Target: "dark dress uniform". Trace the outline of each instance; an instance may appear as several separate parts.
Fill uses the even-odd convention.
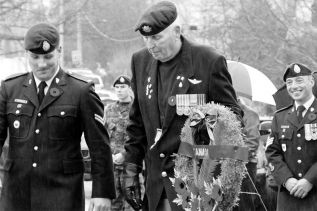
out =
[[[168,93],[162,93],[168,97],[165,110],[160,110],[159,106],[158,97],[160,90],[158,90],[158,61],[154,59],[147,49],[143,49],[133,55],[132,60],[132,88],[135,94],[135,98],[131,108],[130,115],[131,124],[128,126],[127,130],[130,137],[125,146],[127,152],[126,157],[126,162],[142,166],[142,161],[145,157],[146,165],[146,193],[148,200],[149,210],[154,211],[156,210],[164,189],[173,211],[182,210],[181,206],[178,206],[172,202],[176,197],[176,193],[169,178],[174,176],[174,158],[173,154],[178,152],[180,141],[180,132],[188,116],[178,116],[176,113],[175,98],[176,94],[206,94],[206,101],[220,103],[231,108],[241,117],[241,110],[237,103],[236,96],[227,67],[225,58],[217,53],[210,47],[190,43],[187,39],[181,37],[182,41],[182,45],[177,66],[172,70],[178,72],[172,77],[168,78],[171,88]],[[162,130],[162,134],[159,141],[151,148],[157,135],[158,128]],[[160,112],[164,112],[162,121]]]
[[[312,126],[317,123],[317,100],[315,99],[313,103],[306,113],[302,121],[298,122],[296,111],[293,105],[287,107],[277,111],[273,118],[272,127],[272,132],[268,140],[266,153],[271,171],[279,187],[278,194],[278,205],[277,210],[294,211],[317,211],[317,192],[316,188],[317,182],[317,140],[306,140],[307,132],[305,132],[305,124]],[[292,177],[298,179],[304,178],[314,185],[313,187],[306,197],[302,199],[291,196],[288,191],[283,185],[287,180],[287,179]]]
[[[83,179],[84,167],[80,146],[81,136],[83,132],[90,151],[92,161],[92,197],[115,198],[113,168],[108,135],[102,121],[103,113],[103,105],[98,96],[94,91],[92,83],[88,83],[66,73],[61,68],[53,80],[40,106],[39,103],[33,73],[26,73],[3,81],[1,85],[0,100],[0,142],[2,147],[9,132],[9,153],[4,165],[5,173],[3,183],[3,188],[0,201],[0,210],[6,211],[51,210],[51,211],[84,210],[85,206]]]

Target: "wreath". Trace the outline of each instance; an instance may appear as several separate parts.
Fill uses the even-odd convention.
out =
[[[233,112],[228,107],[213,103],[192,107],[189,117],[186,121],[180,135],[181,142],[179,150],[175,157],[174,178],[170,178],[177,194],[177,198],[173,202],[182,207],[186,211],[231,210],[234,206],[238,204],[242,180],[245,175],[245,162],[247,162],[248,151],[244,144],[240,123]]]

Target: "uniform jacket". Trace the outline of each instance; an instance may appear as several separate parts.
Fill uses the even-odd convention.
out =
[[[176,196],[169,177],[173,177],[174,159],[173,154],[178,152],[180,141],[179,136],[187,116],[177,116],[175,105],[169,105],[165,114],[165,121],[161,123],[157,99],[157,61],[149,53],[146,48],[132,55],[132,88],[135,95],[135,99],[131,107],[130,116],[131,123],[127,129],[130,138],[126,143],[126,162],[136,164],[142,167],[142,161],[145,156],[147,173],[146,183],[146,192],[149,203],[149,210],[155,211],[164,187],[173,211],[182,210],[181,207],[172,202]],[[206,102],[214,101],[232,108],[241,118],[241,109],[237,104],[236,95],[232,85],[231,77],[228,72],[225,58],[216,53],[213,49],[205,46],[197,45],[191,43],[182,37],[182,44],[181,59],[178,70],[178,75],[185,78],[182,82],[182,86],[179,86],[180,81],[175,78],[170,78],[174,83],[172,90],[172,96],[179,94],[206,94]],[[162,129],[162,136],[155,146],[151,150],[150,148],[154,143],[155,138],[158,128]],[[196,79],[200,83],[191,83],[188,79],[192,80]]]
[[[296,111],[293,105],[287,107],[276,112],[273,119],[272,126],[272,131],[270,137],[267,142],[267,146],[266,153],[271,171],[279,187],[278,200],[278,210],[297,211],[310,211],[317,210],[317,194],[316,190],[317,180],[317,140],[306,140],[305,136],[310,133],[305,132],[305,124],[313,125],[317,123],[317,100],[315,99],[313,103],[306,113],[302,121],[303,122],[298,122]],[[283,185],[291,176],[297,179],[306,178],[311,183],[313,184],[313,188],[304,199],[292,197]]]
[[[41,105],[39,105],[36,86],[32,73],[26,73],[16,77],[12,77],[2,82],[0,94],[0,143],[1,149],[8,134],[9,138],[9,150],[8,157],[4,165],[5,172],[0,202],[0,210],[12,211],[45,210],[58,211],[65,210],[85,210],[84,202],[83,176],[84,168],[80,145],[81,136],[83,131],[90,151],[93,183],[92,197],[114,198],[115,194],[112,161],[108,135],[103,125],[103,105],[93,89],[93,85],[78,79],[60,69],[49,88]]]

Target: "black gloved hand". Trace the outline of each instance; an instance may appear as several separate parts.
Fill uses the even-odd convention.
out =
[[[124,179],[123,184],[124,193],[126,200],[131,206],[134,210],[140,210],[142,207],[141,193],[140,188],[139,175],[140,171],[141,173],[142,167],[139,166],[131,163],[127,163],[124,167],[124,171],[123,175]]]

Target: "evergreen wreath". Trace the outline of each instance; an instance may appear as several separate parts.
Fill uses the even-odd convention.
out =
[[[180,148],[175,160],[174,174],[175,178],[170,178],[177,194],[177,198],[173,202],[183,207],[184,211],[228,211],[238,204],[242,180],[245,175],[245,165],[243,160],[232,157],[232,158],[224,156],[220,158],[210,159],[210,155],[201,160],[197,159],[197,155],[192,156],[193,152],[189,153],[187,152],[193,150],[198,146],[203,145],[209,147],[213,146],[224,147],[228,146],[236,152],[238,148],[246,150],[241,130],[241,124],[238,120],[233,112],[227,107],[217,104],[211,103],[194,107],[185,123],[180,135],[181,143]],[[214,153],[216,151],[209,151],[209,153]],[[230,151],[229,154],[235,154]]]

